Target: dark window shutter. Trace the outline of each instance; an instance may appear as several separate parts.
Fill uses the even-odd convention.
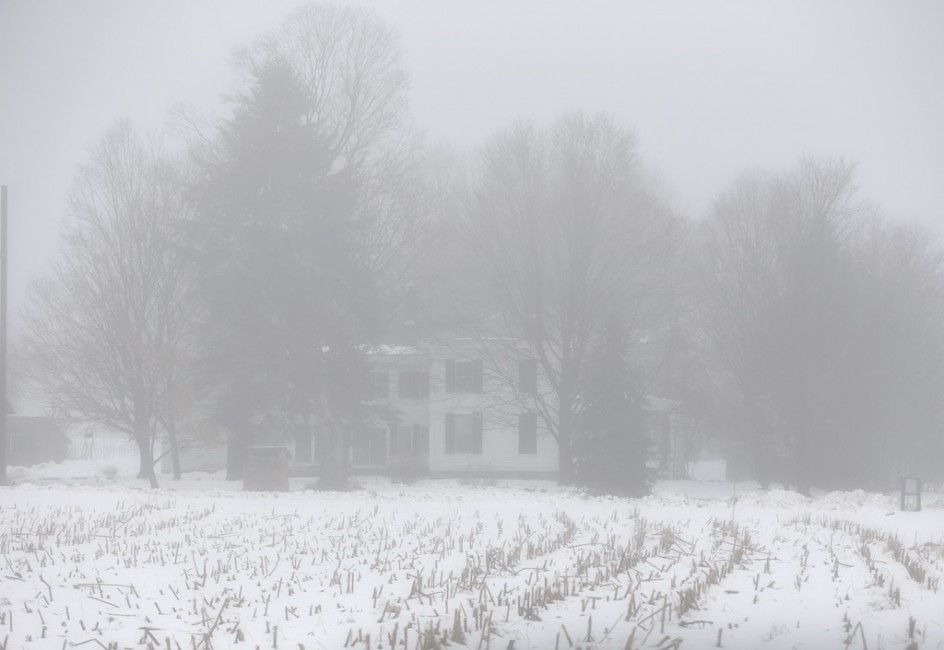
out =
[[[387,435],[380,433],[381,434],[374,437],[371,446],[372,465],[387,465],[388,451]]]
[[[519,443],[518,454],[533,454],[537,452],[537,418],[535,413],[523,413],[519,415]]]
[[[483,422],[481,413],[475,413],[473,416],[473,454],[483,454]]]
[[[483,364],[482,360],[475,360],[473,363],[474,382],[473,387],[473,392],[479,393],[483,392]]]
[[[446,392],[449,393],[455,392],[455,362],[452,360],[446,360],[446,366],[445,370],[446,374]]]
[[[455,438],[454,415],[448,412],[445,416],[445,454],[455,454]]]
[[[537,362],[533,359],[522,359],[519,363],[519,391],[524,394],[533,394],[537,392]]]
[[[398,453],[397,448],[397,429],[396,425],[389,427],[389,449],[391,455],[395,455]]]
[[[429,372],[425,371],[422,374],[422,392],[421,397],[425,399],[430,397],[430,377]]]
[[[429,443],[428,436],[428,428],[422,425],[417,424],[413,426],[413,455],[423,455],[428,453],[428,447]]]

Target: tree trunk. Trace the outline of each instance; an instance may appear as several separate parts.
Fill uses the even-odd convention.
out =
[[[173,480],[179,481],[182,476],[180,458],[180,453],[175,421],[172,415],[168,419],[167,432],[170,451]]]
[[[571,411],[572,407],[572,400],[570,394],[564,390],[561,390],[558,429],[559,484],[564,485],[572,485],[574,480],[572,442],[572,427],[573,419]]]
[[[795,474],[794,479],[799,493],[805,496],[810,496],[812,479],[810,449],[808,437],[809,433],[809,429],[805,424],[801,424],[796,433],[795,466]]]
[[[148,474],[147,466],[148,464],[146,459],[150,456],[150,449],[149,446],[146,453],[142,449],[142,441],[135,435],[132,437],[139,449],[139,469],[136,478],[141,479],[147,478],[147,472]]]
[[[319,433],[319,461],[320,465],[318,487],[324,490],[343,490],[349,488],[347,470],[346,447],[344,433],[338,423],[332,416],[326,397],[322,396],[318,400],[321,411],[314,420],[320,428]]]
[[[140,462],[139,478],[144,478],[148,480],[150,488],[154,489],[159,487],[155,472],[153,455],[151,447],[151,436],[148,431],[138,429],[135,433],[134,438],[139,450]]]
[[[558,415],[558,449],[559,483],[563,485],[572,485],[574,480],[573,437],[574,416],[573,411],[578,377],[577,366],[572,357],[566,356],[561,361],[560,383],[557,388],[559,408]]]
[[[322,423],[320,434],[319,460],[320,464],[318,487],[324,490],[343,490],[349,488],[343,434],[339,426],[333,420],[329,419]]]
[[[230,424],[231,430],[228,438],[227,451],[227,472],[226,476],[227,480],[241,480],[243,476],[243,472],[246,454],[246,449],[249,445],[250,439],[250,430],[247,422],[234,422]]]
[[[755,434],[755,440],[753,441],[754,473],[757,480],[760,484],[762,490],[769,490],[771,481],[769,464],[768,459],[768,445],[765,440],[761,439],[761,434]]]
[[[762,414],[755,401],[751,399],[751,405],[746,422],[748,426],[748,434],[751,456],[754,464],[753,471],[753,478],[759,482],[761,489],[766,490],[770,489],[771,477],[770,457],[771,453],[771,440],[774,435],[767,420]]]

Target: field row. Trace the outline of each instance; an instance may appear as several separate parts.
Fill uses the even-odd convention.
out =
[[[187,650],[222,647],[424,649],[444,647],[525,648],[750,647],[759,639],[771,647],[790,647],[803,640],[868,644],[877,633],[907,643],[935,639],[941,626],[924,612],[944,611],[941,589],[944,559],[940,545],[907,545],[893,534],[825,515],[734,511],[723,504],[672,506],[650,501],[597,500],[510,492],[485,491],[465,497],[361,494],[339,499],[313,493],[244,501],[231,496],[149,497],[139,493],[98,508],[87,505],[22,505],[0,509],[0,648],[147,647]]]

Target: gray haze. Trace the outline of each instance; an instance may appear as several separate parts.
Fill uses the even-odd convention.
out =
[[[944,130],[940,122],[944,107],[944,4],[937,2],[768,2],[450,2],[428,1],[366,3],[400,34],[412,83],[412,113],[430,140],[464,149],[475,147],[520,115],[546,122],[568,109],[609,111],[637,129],[643,156],[665,183],[678,209],[691,216],[702,216],[716,194],[748,167],[786,168],[801,154],[842,155],[858,163],[858,184],[891,216],[944,224]],[[160,2],[4,0],[0,7],[0,182],[10,187],[12,306],[20,306],[28,281],[53,254],[68,189],[88,147],[118,116],[128,115],[145,127],[160,127],[168,107],[179,101],[210,108],[230,85],[228,62],[233,47],[274,26],[297,1],[165,0]]]

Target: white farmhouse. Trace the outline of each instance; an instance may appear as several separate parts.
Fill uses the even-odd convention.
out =
[[[523,352],[515,354],[513,346],[484,339],[457,338],[447,341],[429,342],[417,347],[381,347],[372,351],[374,403],[388,405],[394,420],[385,425],[377,425],[367,434],[355,435],[352,441],[352,468],[356,470],[386,466],[392,471],[402,470],[424,475],[551,478],[557,473],[557,443],[542,424],[534,406],[546,391],[537,372],[537,364]],[[387,455],[382,451],[384,438],[389,441]]]

